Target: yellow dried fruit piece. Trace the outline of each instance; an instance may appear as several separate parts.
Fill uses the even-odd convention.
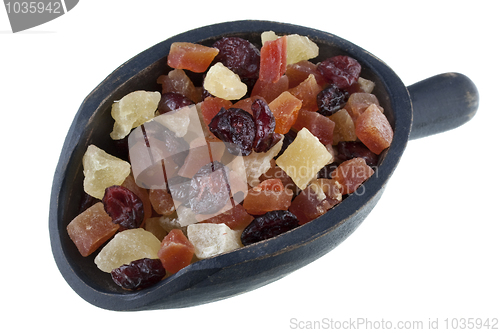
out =
[[[207,73],[203,84],[205,89],[214,96],[227,100],[236,100],[241,98],[247,93],[247,87],[241,80],[239,76],[219,62],[212,66]]]
[[[355,131],[355,125],[351,117],[346,109],[342,109],[327,117],[335,123],[333,134],[333,145],[337,145],[341,141],[356,141],[357,137]]]
[[[146,258],[155,259],[159,258],[157,254],[161,247],[161,243],[155,235],[141,228],[129,229],[116,234],[114,238],[106,245],[103,248],[97,256],[94,261],[98,268],[103,271],[109,273],[114,269],[138,259]]]
[[[240,239],[241,231],[235,231],[231,229],[224,223],[217,224],[209,223],[190,224],[187,229],[187,234],[189,241],[195,246],[195,255],[200,259],[204,259],[242,247],[242,244]]]
[[[308,129],[304,127],[297,134],[296,138],[276,161],[277,165],[284,170],[286,174],[290,176],[296,185],[302,190],[306,188],[310,181],[316,178],[317,172],[328,163],[332,157],[326,148]]]
[[[295,34],[287,36],[287,65],[293,64],[303,60],[307,60],[312,59],[318,56],[319,52],[319,47],[312,41],[308,37]]]
[[[121,185],[130,173],[131,167],[129,163],[107,153],[94,145],[89,145],[83,157],[84,191],[88,194],[98,199],[102,199],[106,188],[113,185]]]
[[[128,135],[132,129],[143,124],[147,121],[154,118],[161,96],[160,92],[136,91],[130,93],[112,105],[111,115],[115,121],[114,127],[110,135],[113,140],[117,140],[122,139]]]

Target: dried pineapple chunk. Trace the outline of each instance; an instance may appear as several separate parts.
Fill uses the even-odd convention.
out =
[[[211,67],[207,73],[203,84],[205,89],[211,94],[217,97],[227,100],[236,100],[241,98],[247,93],[247,86],[241,81],[239,76],[226,67],[221,63],[217,63]]]
[[[130,173],[131,167],[129,163],[107,153],[94,145],[89,145],[83,157],[84,189],[86,193],[98,199],[102,199],[106,188],[113,185],[121,185]]]
[[[103,271],[109,273],[114,269],[138,259],[146,258],[155,259],[159,258],[157,254],[161,247],[161,243],[155,235],[141,228],[125,230],[115,235],[115,236],[100,252],[96,257],[94,261],[98,268]]]
[[[154,118],[156,109],[161,98],[161,94],[158,92],[136,91],[130,93],[112,105],[111,115],[115,121],[114,127],[110,135],[113,140],[117,140],[125,138],[129,134],[132,129],[141,125],[150,119]]]
[[[317,172],[328,163],[332,157],[326,148],[308,129],[304,127],[297,134],[296,138],[276,161],[277,165],[284,170],[286,174],[290,176],[296,185],[302,190],[306,188],[310,181],[316,178]]]

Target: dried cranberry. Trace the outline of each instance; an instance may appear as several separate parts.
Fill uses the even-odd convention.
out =
[[[237,37],[224,37],[214,43],[213,46],[219,50],[219,54],[215,57],[214,62],[220,62],[235,73],[238,74],[242,81],[249,86],[249,92],[257,80],[259,75],[260,63],[260,51],[251,43],[247,40]]]
[[[111,276],[114,282],[119,286],[125,289],[135,290],[141,288],[145,288],[153,285],[159,282],[167,274],[160,259],[153,259],[145,258],[143,259],[136,260],[127,265],[123,265],[111,271]]]
[[[321,74],[326,81],[337,86],[338,88],[342,89],[346,89],[357,81],[359,77],[361,70],[361,66],[358,61],[348,56],[339,55],[327,59],[318,64],[317,69]]]
[[[144,208],[141,199],[129,189],[122,186],[115,185],[106,188],[104,196],[102,200],[105,211],[111,216],[113,223],[117,224],[126,229],[138,228],[142,223],[144,216]]]
[[[347,91],[339,89],[336,85],[329,85],[317,95],[317,103],[319,108],[318,113],[328,117],[344,107],[348,100],[349,94]]]
[[[255,121],[255,127],[256,131],[253,146],[255,152],[267,152],[273,145],[274,132],[276,124],[275,118],[267,103],[261,99],[256,99],[252,104],[251,108],[254,115]]]
[[[337,157],[341,160],[348,160],[359,157],[364,159],[368,166],[376,166],[378,163],[378,159],[379,159],[378,155],[370,151],[362,142],[354,141],[344,142],[346,141],[340,141],[337,146],[338,153]]]
[[[160,101],[158,105],[158,113],[163,114],[177,109],[194,104],[190,99],[179,93],[171,92],[166,93],[162,94]]]
[[[230,196],[229,173],[228,169],[222,163],[215,161],[205,165],[195,174],[191,180],[190,198],[189,201],[190,206],[193,211],[198,214],[212,214],[217,212],[225,206]]]
[[[214,116],[209,125],[209,129],[214,135],[225,143],[228,150],[231,154],[247,156],[251,153],[255,137],[255,123],[251,114],[239,108],[228,108],[230,109],[221,108],[218,114]]]
[[[295,228],[299,225],[299,220],[294,214],[289,211],[283,210],[276,210],[257,217],[243,230],[241,237],[242,245],[248,245],[263,240],[271,238]]]

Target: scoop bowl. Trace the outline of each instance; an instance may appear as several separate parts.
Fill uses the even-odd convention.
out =
[[[221,23],[189,31],[168,39],[142,52],[115,70],[86,97],[77,113],[69,130],[54,174],[49,216],[49,230],[53,254],[61,274],[76,293],[94,306],[117,311],[131,311],[188,307],[216,301],[250,291],[279,279],[317,259],[332,250],[350,235],[363,221],[379,200],[406,147],[408,140],[431,135],[460,126],[474,116],[478,106],[478,92],[473,83],[464,75],[456,73],[441,74],[408,87],[399,78],[386,64],[365,50],[343,39],[329,33],[295,25],[275,22],[250,20]],[[66,226],[77,215],[83,192],[83,177],[82,158],[88,145],[93,144],[111,153],[114,146],[109,135],[113,126],[110,110],[113,102],[135,90],[161,90],[155,79],[167,71],[166,57],[173,42],[194,42],[210,45],[222,36],[240,36],[260,46],[260,33],[271,30],[279,34],[297,34],[307,36],[319,45],[320,55],[313,61],[319,61],[338,54],[348,55],[358,60],[362,67],[361,76],[376,83],[375,93],[394,131],[393,144],[382,154],[376,174],[365,182],[362,193],[350,195],[339,205],[313,221],[276,237],[207,259],[201,260],[190,265],[152,287],[137,291],[126,291],[115,285],[108,274],[99,270],[93,262],[96,254],[83,258],[68,236]]]

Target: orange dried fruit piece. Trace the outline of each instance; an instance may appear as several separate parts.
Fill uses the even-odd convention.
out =
[[[389,147],[393,138],[393,131],[389,122],[378,106],[374,104],[372,104],[359,116],[355,124],[356,134],[360,141],[364,143],[372,152],[378,155],[385,149]]]
[[[322,144],[327,145],[331,145],[333,142],[333,135],[335,127],[335,122],[334,122],[325,116],[318,113],[305,110],[299,110],[298,116],[294,125],[293,124],[293,128],[298,131],[305,127],[315,136],[317,137]]]
[[[275,132],[280,134],[284,134],[288,133],[293,124],[296,122],[299,111],[302,105],[302,101],[291,94],[287,91],[282,93],[270,103],[269,102],[269,107],[275,118],[276,123]]]
[[[295,184],[291,178],[287,175],[285,171],[278,166],[277,167],[276,163],[274,159],[270,161],[271,166],[260,178],[260,182],[264,181],[268,179],[277,179],[281,180],[282,183],[285,188],[291,190],[295,193],[297,189],[296,185]]]
[[[259,74],[259,79],[266,82],[271,82],[275,83],[282,77],[286,70],[287,60],[287,37],[283,35],[283,37],[273,40],[265,42],[261,49],[260,67]]]
[[[332,207],[341,202],[342,198],[340,184],[334,180],[328,179],[318,179],[312,181],[308,187],[299,193],[292,202],[289,211],[296,215],[301,225],[311,221],[316,218],[326,213]]]
[[[134,229],[130,229],[117,233],[103,248],[96,257],[94,261],[99,269],[109,273],[114,269],[138,259],[146,258],[155,259],[159,258],[157,254],[160,248],[161,243],[155,235],[141,228]]]
[[[112,218],[106,213],[102,202],[98,202],[84,211],[76,217],[68,224],[67,229],[70,238],[74,243],[82,256],[86,257],[91,254],[114,235],[119,230],[119,225],[112,222]]]
[[[211,95],[228,100],[236,100],[242,98],[247,92],[247,88],[246,84],[242,82],[239,76],[221,63],[219,62],[209,68],[204,81],[203,86]]]
[[[355,123],[357,119],[366,109],[366,108],[372,104],[380,105],[378,100],[376,96],[372,94],[368,93],[363,93],[357,92],[359,93],[354,93],[350,95],[348,100],[345,106],[345,108],[351,117]]]
[[[356,141],[357,137],[355,131],[355,125],[351,117],[346,109],[342,109],[327,117],[335,123],[335,127],[333,133],[333,140],[332,144],[337,145],[341,141]]]
[[[374,170],[369,166],[366,163],[365,159],[361,158],[355,158],[342,162],[332,173],[332,179],[336,181],[340,184],[342,190],[341,192],[343,195],[352,193],[356,191],[361,185],[364,182],[374,174]]]
[[[314,75],[310,74],[307,79],[302,82],[297,86],[288,90],[290,93],[302,101],[302,109],[309,111],[318,111],[317,97],[318,93],[323,89],[318,84]]]
[[[300,189],[305,189],[311,180],[315,178],[319,170],[320,170],[331,160],[332,156],[325,147],[305,126],[304,128],[299,131],[295,139],[287,148],[280,157],[276,158],[276,164],[286,172]]]
[[[166,75],[160,75],[157,80],[157,83],[162,85],[162,94],[170,92],[178,93],[186,97],[195,103],[199,103],[202,99],[202,95],[200,89],[196,88],[191,80],[187,75],[182,69],[173,69]]]
[[[294,193],[290,190],[285,188],[279,179],[270,179],[264,181],[257,186],[250,189],[243,203],[243,206],[250,215],[262,215],[268,212],[276,210],[287,210],[290,205]]]
[[[93,145],[89,145],[83,157],[84,191],[88,194],[98,199],[102,199],[106,188],[115,185],[121,185],[130,173],[132,171],[129,163],[109,154],[103,150]]]
[[[174,229],[168,233],[166,237],[162,240],[160,249],[158,252],[158,256],[161,261],[164,268],[170,273],[174,274],[191,263],[195,250],[194,246],[188,239],[180,229]]]
[[[219,53],[218,49],[198,44],[186,42],[175,42],[171,44],[170,51],[167,58],[167,65],[173,68],[189,70],[196,73],[201,73],[207,70],[214,58]]]

